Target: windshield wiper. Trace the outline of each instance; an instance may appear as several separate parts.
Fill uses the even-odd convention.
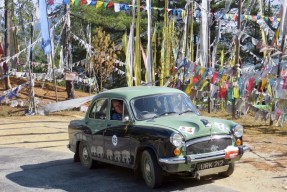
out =
[[[181,115],[182,115],[182,114],[190,112],[195,113],[195,111],[191,110],[188,110],[184,111],[178,114]]]
[[[156,115],[151,119],[157,118],[161,116],[163,116],[176,113],[177,115],[177,112],[165,112],[158,115]]]

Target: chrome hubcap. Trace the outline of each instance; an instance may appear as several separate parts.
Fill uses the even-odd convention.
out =
[[[150,182],[152,179],[152,174],[150,162],[147,160],[146,159],[145,166],[145,173],[146,177]]]
[[[84,146],[83,150],[82,155],[83,153],[83,158],[84,160],[88,160],[89,156],[86,146],[85,148]]]

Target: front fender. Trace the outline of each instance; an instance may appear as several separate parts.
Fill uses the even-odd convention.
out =
[[[86,126],[82,120],[73,120],[75,121],[71,121],[68,127],[69,142],[68,147],[71,151],[76,153],[77,147],[77,143],[80,141],[87,141],[87,134],[90,135],[92,134],[91,130]]]

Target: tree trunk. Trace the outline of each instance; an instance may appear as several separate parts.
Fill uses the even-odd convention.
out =
[[[66,66],[69,70],[69,72],[72,72],[72,59],[71,52],[70,35],[70,6],[68,3],[65,8],[65,13],[68,13],[67,17],[67,21],[63,34],[63,46],[64,62],[66,62]],[[74,85],[73,81],[66,81],[66,90],[68,97],[68,99],[73,99],[75,98],[74,89]]]
[[[4,57],[8,57],[11,56],[11,50],[12,42],[14,41],[11,41],[13,37],[12,32],[11,34],[10,29],[12,25],[12,9],[13,1],[9,0],[5,0],[5,27],[4,44]],[[9,66],[6,61],[5,63],[4,61],[3,67],[4,71],[4,75],[6,75],[8,76],[4,78],[5,85],[5,89],[7,90],[12,88],[10,82],[10,80],[8,74],[9,70]]]

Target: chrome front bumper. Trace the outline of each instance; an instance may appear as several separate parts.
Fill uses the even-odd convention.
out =
[[[162,158],[159,158],[159,162],[161,163],[170,164],[182,164],[195,163],[205,161],[210,161],[220,159],[224,159],[225,157],[225,151],[223,150],[221,151],[212,152],[208,153],[191,155],[187,155],[183,157]],[[243,153],[250,150],[251,149],[247,146],[240,146],[239,149],[239,155],[237,156],[243,155]]]

